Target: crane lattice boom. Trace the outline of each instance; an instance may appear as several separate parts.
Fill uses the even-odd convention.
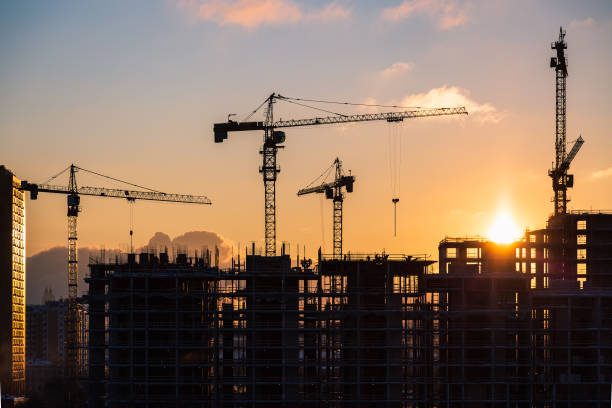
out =
[[[244,131],[265,130],[271,128],[287,128],[292,127],[359,122],[385,120],[391,122],[397,122],[412,118],[439,116],[463,114],[469,114],[464,106],[454,108],[438,108],[379,113],[336,116],[319,117],[303,119],[281,120],[268,125],[264,122],[239,122],[231,121],[224,123],[218,123],[214,125],[215,142],[219,143],[227,138],[227,132]]]
[[[143,200],[169,202],[200,204],[206,204],[210,205],[211,201],[206,196],[199,196],[175,194],[168,194],[161,192],[157,192],[117,189],[113,189],[98,187],[94,187],[86,186],[78,187],[74,193],[68,186],[64,186],[43,184],[33,184],[24,182],[21,189],[29,191],[35,195],[39,192],[65,194],[68,195],[72,194],[116,198],[121,198],[131,200]]]
[[[352,186],[355,180],[355,176],[342,176],[340,180],[328,183],[324,183],[318,186],[310,187],[299,190],[297,194],[299,196],[312,193],[324,193],[328,191],[332,191],[334,188],[338,188],[346,186]]]
[[[563,170],[568,170],[570,166],[571,163],[584,143],[583,137],[579,136],[579,137],[575,142],[572,148],[569,153],[563,161],[560,167]]]

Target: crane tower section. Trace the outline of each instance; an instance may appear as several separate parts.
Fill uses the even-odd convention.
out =
[[[566,79],[568,74],[567,65],[567,59],[565,53],[567,46],[565,39],[565,33],[561,27],[559,31],[559,39],[551,44],[551,49],[556,50],[556,56],[550,58],[550,67],[554,69],[556,78],[555,85],[555,98],[556,102],[555,117],[555,126],[556,130],[555,145],[555,159],[554,166],[549,172],[550,178],[551,176],[554,195],[554,215],[566,214],[567,210],[567,189],[573,187],[573,175],[568,174],[569,167],[573,159],[584,142],[581,136],[577,139],[569,155],[566,152]]]
[[[331,166],[335,168],[334,175],[335,173],[334,181],[327,183],[323,182],[321,185],[313,187],[307,187],[298,191],[297,196],[313,193],[325,193],[326,199],[333,199],[333,251],[334,259],[342,259],[342,246],[343,234],[342,230],[343,218],[343,208],[344,194],[342,190],[344,187],[347,193],[352,193],[355,177],[350,174],[346,175],[343,171],[342,167],[342,163],[337,157]]]

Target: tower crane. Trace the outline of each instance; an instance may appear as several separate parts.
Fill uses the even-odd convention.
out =
[[[575,142],[569,154],[566,154],[566,79],[568,75],[567,62],[565,51],[567,44],[564,39],[566,34],[560,26],[559,39],[551,44],[551,49],[556,50],[556,57],[551,57],[550,63],[550,67],[555,69],[556,75],[556,120],[555,161],[554,166],[548,173],[552,180],[552,185],[554,193],[554,215],[566,214],[567,210],[567,188],[573,187],[573,175],[568,174],[569,166],[585,141],[580,135]]]
[[[264,133],[263,146],[260,152],[263,158],[262,165],[259,170],[263,176],[265,195],[265,256],[276,256],[276,203],[275,196],[276,180],[280,169],[277,165],[277,151],[283,148],[286,137],[285,132],[276,129],[294,127],[350,123],[384,120],[391,122],[397,122],[413,118],[463,114],[467,114],[465,107],[447,108],[413,108],[409,110],[392,112],[345,115],[306,105],[300,102],[315,102],[348,105],[364,105],[354,103],[325,101],[286,97],[272,92],[243,122],[232,121],[228,116],[228,121],[214,124],[213,129],[215,142],[220,143],[228,137],[228,133],[233,132],[262,130]],[[317,117],[304,119],[274,120],[273,108],[276,101],[283,101],[294,104],[323,111],[334,116]],[[265,121],[248,121],[253,114],[263,107],[265,105]],[[399,106],[386,106],[397,108]],[[384,105],[374,105],[379,107]]]
[[[78,350],[79,346],[78,329],[79,320],[77,300],[78,292],[78,266],[77,243],[77,218],[80,211],[80,195],[126,199],[131,202],[138,200],[200,204],[212,204],[206,196],[199,196],[172,194],[168,194],[150,189],[97,173],[72,164],[66,169],[51,178],[54,179],[69,169],[69,181],[68,186],[30,183],[22,180],[21,190],[29,191],[31,200],[37,199],[39,193],[51,193],[67,195],[68,237],[68,311],[66,319],[66,374],[67,378],[75,378],[78,374],[79,359]],[[77,186],[76,174],[79,170],[143,189],[148,191],[136,190],[112,189],[99,187]]]
[[[320,185],[312,187],[307,187],[298,191],[297,195],[300,196],[313,193],[325,193],[325,198],[333,200],[333,255],[335,259],[341,259],[342,255],[342,234],[343,212],[343,205],[344,195],[342,189],[344,187],[347,193],[352,193],[355,177],[351,175],[349,169],[349,175],[345,175],[342,169],[342,163],[337,157],[331,167],[335,166],[335,178],[333,182],[325,183],[325,182]]]

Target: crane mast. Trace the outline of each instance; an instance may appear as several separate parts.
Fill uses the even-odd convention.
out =
[[[551,49],[556,50],[556,57],[551,57],[550,63],[550,67],[555,69],[555,100],[556,104],[555,115],[555,161],[554,166],[549,172],[550,178],[551,176],[554,195],[554,215],[560,215],[567,213],[567,189],[573,187],[574,182],[573,175],[567,173],[571,163],[584,142],[583,137],[579,137],[568,155],[566,151],[567,147],[566,142],[566,79],[568,75],[567,64],[567,59],[565,53],[567,46],[565,39],[565,33],[561,27],[559,31],[559,39],[551,44]]]
[[[99,174],[76,166],[72,163],[69,168],[69,179],[68,186],[60,186],[45,184],[36,184],[22,181],[21,190],[29,191],[31,199],[37,199],[39,192],[61,194],[67,195],[68,237],[68,308],[65,321],[66,325],[65,354],[65,376],[72,381],[78,377],[81,357],[79,353],[81,340],[79,336],[80,319],[77,300],[78,296],[78,271],[77,220],[80,209],[80,196],[84,195],[113,198],[122,198],[132,202],[136,200],[143,200],[201,204],[211,204],[210,200],[204,196],[169,194],[152,190],[146,191],[134,190],[112,189],[100,187],[90,187],[86,186],[78,187],[75,174],[80,170],[99,175]],[[121,181],[107,176],[103,176],[116,181]],[[74,403],[75,397],[68,397]]]
[[[77,219],[80,208],[80,198],[77,192],[76,171],[76,167],[71,163],[70,170],[70,175],[68,188],[71,193],[67,196],[68,236],[68,309],[66,317],[66,345],[65,356],[67,363],[65,366],[67,378],[76,378],[78,374],[79,360],[79,317],[77,300],[78,294],[78,262],[77,239]]]
[[[348,193],[352,193],[355,177],[350,174],[348,176],[343,173],[341,161],[337,157],[331,166],[335,166],[335,177],[333,182],[329,183],[324,183],[318,186],[305,188],[298,191],[297,196],[313,193],[325,193],[327,199],[333,199],[333,255],[335,259],[342,259],[343,223],[343,205],[344,195],[342,189],[344,187]]]
[[[231,120],[229,115],[227,122],[215,123],[213,129],[215,142],[220,143],[227,139],[229,132],[264,130],[264,142],[259,154],[262,154],[263,162],[259,170],[263,176],[265,195],[265,256],[276,256],[276,216],[275,185],[280,169],[277,165],[277,150],[284,148],[285,133],[275,129],[292,127],[361,122],[383,120],[390,122],[396,122],[412,118],[463,114],[467,114],[465,107],[417,109],[398,112],[375,113],[350,115],[337,114],[332,116],[274,121],[273,109],[274,103],[278,100],[290,101],[292,99],[273,93],[260,106],[266,105],[265,122],[239,122]]]
[[[266,110],[266,116],[263,147],[261,151],[263,161],[262,166],[259,171],[263,176],[265,195],[264,199],[265,213],[265,252],[268,257],[276,254],[276,212],[275,187],[278,173],[281,171],[277,164],[277,149],[285,147],[279,144],[284,142],[284,132],[279,132],[274,130],[273,117],[273,104],[276,102],[273,94],[268,99]]]

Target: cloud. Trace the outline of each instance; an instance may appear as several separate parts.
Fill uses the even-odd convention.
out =
[[[570,28],[579,28],[588,27],[592,26],[596,24],[596,22],[593,18],[589,17],[588,18],[581,20],[573,20],[569,23]]]
[[[432,89],[426,93],[422,93],[409,95],[403,98],[400,105],[404,106],[419,107],[423,108],[430,107],[456,107],[465,106],[470,116],[471,116],[483,123],[488,122],[496,123],[500,121],[503,115],[494,107],[488,103],[480,104],[469,97],[469,91],[453,86],[449,87],[445,85],[441,87]]]
[[[40,304],[45,288],[50,288],[57,299],[67,297],[67,246],[57,246],[28,257],[26,261],[26,304]],[[146,248],[160,252],[167,248],[172,258],[173,249],[186,252],[192,257],[197,249],[199,255],[203,249],[207,248],[214,252],[215,245],[219,248],[221,265],[228,265],[231,260],[231,244],[218,233],[206,231],[191,231],[171,239],[166,233],[158,232],[150,239],[148,245],[135,251],[139,253]],[[99,257],[101,248],[81,247],[78,251],[78,263],[79,273],[78,288],[79,297],[87,292],[88,286],[83,279],[90,274],[88,265],[91,259]],[[118,249],[105,249],[105,257],[108,262],[115,262],[115,257],[121,257],[122,261],[126,261],[125,252]]]
[[[460,4],[458,0],[404,0],[402,3],[395,7],[383,9],[381,16],[384,20],[395,22],[405,19],[413,15],[425,15],[436,22],[439,29],[446,30],[463,25],[468,21],[465,5]]]
[[[67,247],[63,246],[57,246],[38,253],[27,258],[26,263],[26,304],[40,304],[44,293],[45,288],[50,288],[56,299],[67,297],[67,265],[68,255]],[[89,270],[88,265],[90,256],[97,255],[101,248],[95,248],[83,247],[78,249],[78,263],[79,277],[78,282],[79,296],[86,293],[88,287],[84,280],[85,276],[89,274]],[[107,259],[112,259],[121,252],[118,250],[106,250]]]
[[[306,14],[305,19],[314,21],[323,22],[329,22],[337,20],[344,20],[349,18],[352,14],[352,10],[344,7],[339,4],[333,2],[328,4],[321,10],[316,10]]]
[[[612,167],[609,167],[609,168],[597,171],[596,170],[593,174],[592,172],[592,178],[598,179],[607,177],[612,176]]]
[[[186,8],[200,20],[213,22],[220,26],[227,25],[237,25],[247,29],[253,29],[263,25],[278,25],[295,23],[303,21],[318,22],[329,22],[347,19],[352,14],[351,10],[334,1],[318,9],[306,10],[292,0],[236,0],[232,1],[220,0],[180,0],[175,2],[178,8]]]
[[[196,251],[200,254],[206,249],[213,251],[215,247],[219,247],[220,259],[220,263],[224,264],[231,261],[231,253],[232,247],[222,236],[214,232],[204,231],[192,231],[176,237],[172,241],[167,234],[160,232],[155,233],[146,247],[140,248],[139,251],[143,251],[147,248],[159,252],[164,252],[167,248],[170,252],[173,248],[178,251],[185,252],[192,255]]]
[[[380,75],[384,78],[388,78],[395,75],[408,72],[412,70],[414,66],[414,64],[410,62],[396,62],[389,67],[380,72]]]

